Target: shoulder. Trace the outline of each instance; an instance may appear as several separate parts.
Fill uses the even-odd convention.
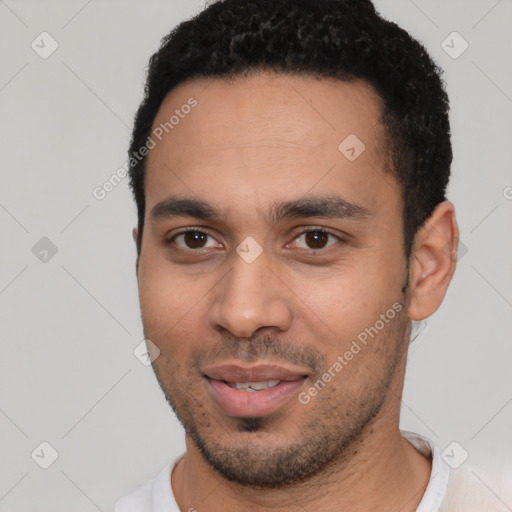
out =
[[[441,505],[439,512],[500,512],[508,509],[505,503],[499,495],[498,492],[491,487],[480,474],[479,468],[463,465],[465,466],[457,469],[451,469],[446,493]]]
[[[152,512],[151,497],[154,480],[148,480],[135,488],[127,494],[119,498],[115,503],[114,512]]]
[[[459,467],[454,467],[448,463],[451,456],[443,454],[433,441],[418,434],[402,430],[401,433],[418,451],[432,460],[432,469],[429,483],[417,512],[501,512],[509,509],[504,501],[510,496],[502,496],[503,489],[497,489],[492,479],[486,476],[483,470],[466,462]]]
[[[175,508],[175,503],[170,483],[170,478],[171,470],[177,462],[168,462],[162,469],[157,476],[140,484],[128,493],[117,500],[114,507],[114,512],[156,512],[163,503],[170,512],[174,512]]]

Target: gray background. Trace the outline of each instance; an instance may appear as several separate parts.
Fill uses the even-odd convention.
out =
[[[111,511],[116,498],[144,480],[154,476],[166,462],[184,451],[183,431],[165,401],[150,368],[138,361],[133,352],[142,339],[134,266],[135,251],[130,232],[135,223],[135,209],[125,179],[101,201],[91,193],[124,164],[133,115],[141,97],[145,64],[165,33],[201,8],[201,1],[42,1],[0,0],[0,82],[1,154],[0,225],[2,236],[0,275],[0,323],[2,327],[0,399],[1,448],[0,511]],[[482,485],[496,496],[497,511],[512,506],[512,493],[505,483],[512,481],[510,430],[512,423],[511,348],[512,299],[511,240],[512,184],[510,147],[512,118],[511,33],[512,4],[510,0],[380,0],[375,3],[384,15],[402,25],[423,42],[444,70],[452,105],[452,125],[455,156],[450,196],[456,205],[464,250],[443,307],[434,315],[412,345],[403,401],[402,427],[430,436],[442,449],[454,441],[457,458],[466,451]],[[58,49],[45,60],[30,46],[34,40],[44,52],[52,48],[44,30],[58,42]],[[470,45],[457,59],[447,54],[461,51],[462,40],[446,37],[456,30]],[[39,465],[51,462],[52,449],[40,443],[47,441],[59,456],[46,470]]]

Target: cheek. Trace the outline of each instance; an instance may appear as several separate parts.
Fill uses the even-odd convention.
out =
[[[369,255],[365,260],[347,267],[335,269],[332,273],[315,277],[311,275],[306,279],[297,280],[292,287],[302,300],[297,303],[302,310],[301,316],[310,318],[317,326],[319,333],[324,331],[333,351],[339,351],[360,333],[371,326],[396,303],[402,302],[401,290],[404,271],[396,264],[392,264],[392,258],[375,258]],[[390,326],[387,322],[386,329]]]
[[[138,281],[140,305],[144,329],[147,337],[168,345],[168,340],[178,337],[184,337],[188,336],[201,325],[200,319],[205,317],[208,298],[208,290],[215,284],[210,282],[212,276],[187,276],[181,269],[171,266],[156,255],[149,254],[140,260]]]
[[[178,300],[181,286],[176,282],[175,276],[169,270],[169,266],[164,263],[158,256],[151,253],[151,251],[143,252],[139,265],[138,284],[140,305],[142,317],[145,329],[151,331],[146,334],[162,332],[171,328],[180,316],[182,303]]]

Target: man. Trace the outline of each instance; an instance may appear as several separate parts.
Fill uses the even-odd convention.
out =
[[[186,454],[168,464],[155,479],[145,483],[117,502],[115,511],[369,511],[496,511],[498,505],[475,493],[463,470],[450,470],[431,441],[399,429],[400,405],[412,322],[426,319],[440,306],[455,269],[458,232],[453,205],[444,198],[452,160],[447,99],[439,72],[422,46],[396,25],[381,18],[367,0],[228,0],[213,4],[169,34],[150,61],[145,96],[136,117],[130,149],[131,183],[138,209],[138,226],[133,232],[138,251],[137,272],[144,332],[159,385],[186,430]]]

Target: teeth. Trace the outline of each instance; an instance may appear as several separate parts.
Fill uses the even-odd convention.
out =
[[[277,386],[280,382],[280,380],[269,380],[267,381],[252,382],[238,383],[232,383],[228,382],[227,384],[231,387],[235,388],[238,390],[246,391],[250,392],[257,391]]]
[[[250,383],[250,387],[255,390],[260,390],[275,386],[281,381],[277,380],[270,380],[268,381],[254,382]]]

